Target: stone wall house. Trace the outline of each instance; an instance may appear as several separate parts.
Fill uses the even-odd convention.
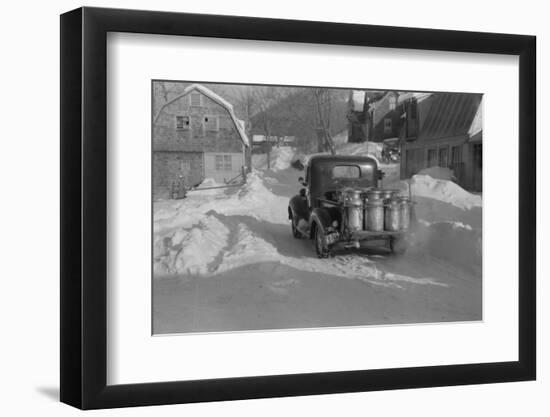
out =
[[[219,183],[224,183],[232,180],[251,166],[249,141],[245,132],[244,123],[236,117],[232,105],[220,96],[202,85],[193,84],[184,89],[182,94],[164,104],[153,118],[153,199],[170,198],[172,184],[176,181],[184,182],[186,189],[199,184],[206,178],[212,179]]]

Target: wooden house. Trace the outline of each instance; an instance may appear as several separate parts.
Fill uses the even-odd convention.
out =
[[[205,178],[210,178],[220,183],[230,181],[242,173],[243,167],[250,168],[250,146],[243,122],[236,117],[232,105],[220,96],[202,85],[193,84],[184,89],[182,94],[164,104],[153,118],[153,198],[166,198],[170,196],[171,187],[174,181],[182,181],[187,188],[201,183]]]
[[[351,90],[349,95],[348,104],[348,142],[381,142],[385,139],[389,138],[398,137],[400,117],[397,107],[398,92],[392,91],[366,90]]]
[[[483,103],[481,94],[453,93],[406,93],[399,98],[399,104],[403,106],[401,137],[401,178],[408,178],[425,168],[436,166],[445,167],[452,169],[456,178],[456,182],[464,188],[473,191],[482,191],[482,111]]]

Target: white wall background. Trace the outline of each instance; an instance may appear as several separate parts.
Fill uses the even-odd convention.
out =
[[[59,13],[81,6],[78,1],[61,0],[54,3],[31,1],[7,2],[2,8],[1,41],[1,159],[0,250],[2,285],[0,304],[1,344],[0,410],[1,415],[75,415],[78,411],[57,402],[58,391],[59,229],[59,155]],[[550,96],[550,85],[543,72],[549,73],[550,32],[544,3],[532,0],[483,2],[468,0],[446,4],[440,1],[416,0],[395,0],[391,3],[341,0],[330,5],[317,1],[299,3],[292,0],[265,2],[251,0],[213,1],[196,3],[164,0],[88,1],[89,6],[116,7],[333,21],[389,25],[534,34],[538,36],[538,133],[539,285],[539,361],[537,382],[336,395],[101,411],[93,415],[191,415],[195,416],[320,415],[450,416],[487,415],[512,416],[522,414],[533,416],[546,415],[550,408],[545,394],[550,390],[549,329],[550,308],[542,303],[550,294],[550,286],[546,278],[550,271],[543,258],[550,247],[549,220],[539,214],[550,211],[549,193],[544,181],[550,181],[550,164],[543,165],[542,155],[550,151],[548,144],[542,141],[550,132],[542,116],[548,113],[550,107],[539,98]]]

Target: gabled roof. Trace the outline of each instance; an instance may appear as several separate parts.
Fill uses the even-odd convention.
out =
[[[235,126],[244,145],[249,147],[250,143],[245,132],[245,122],[237,118],[234,112],[233,105],[216,93],[204,86],[199,84],[191,84],[183,90],[181,94],[162,105],[154,119],[154,124],[165,107],[187,95],[193,91],[198,91],[211,99],[227,110]]]
[[[482,94],[454,93],[439,93],[432,96],[432,102],[428,113],[419,133],[419,139],[434,139],[455,136],[475,134],[481,130],[481,109]],[[477,119],[477,126],[474,125]]]
[[[352,105],[351,110],[359,112],[363,112],[365,109],[364,105],[378,101],[384,97],[387,91],[379,90],[351,90],[348,100]]]
[[[351,96],[351,101],[353,105],[353,110],[356,111],[363,111],[365,99],[366,91],[364,90],[352,90],[350,94]]]
[[[482,98],[469,130],[468,132],[471,138],[483,130],[483,122],[482,118],[483,110],[483,98]]]
[[[398,104],[400,104],[405,101],[414,98],[416,99],[418,103],[431,96],[434,93],[426,92],[402,92],[404,93],[399,93],[398,98]]]

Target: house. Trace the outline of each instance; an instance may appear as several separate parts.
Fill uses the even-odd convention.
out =
[[[398,96],[397,92],[390,92],[375,90],[351,90],[349,94],[347,120],[348,118],[348,142],[357,142],[374,141],[379,142],[388,137],[392,137],[394,130],[398,130],[398,122],[399,116],[393,117],[392,110],[395,110],[396,105],[394,101]],[[386,115],[396,119],[393,125],[384,124]],[[389,125],[391,133],[387,133]]]
[[[295,144],[296,140],[295,136],[283,135],[285,136],[269,136],[269,141],[267,140],[265,135],[259,134],[254,134],[252,137],[252,142],[253,146],[262,146],[268,142],[272,143],[273,145],[292,146]]]
[[[180,95],[164,104],[153,118],[153,198],[168,198],[173,182],[181,179],[187,188],[198,184],[206,178],[211,178],[220,183],[230,181],[242,173],[243,167],[250,168],[250,146],[243,122],[236,117],[232,105],[220,96],[202,85],[192,83]]]
[[[403,106],[401,137],[401,178],[408,178],[425,168],[436,166],[445,167],[452,169],[456,178],[456,182],[464,188],[473,191],[482,191],[482,112],[483,102],[481,94],[454,93],[407,93],[399,98],[398,104]]]
[[[270,140],[267,140],[265,135],[261,134],[253,134],[252,136],[252,140],[253,146],[257,146],[256,145],[260,146],[268,142],[275,144],[279,142],[279,137],[277,136],[270,135],[268,139]]]
[[[387,139],[398,138],[401,128],[401,120],[402,110],[398,105],[398,100],[399,94],[395,91],[387,91],[381,96],[371,101],[367,110],[365,123],[366,125],[366,137],[367,141],[376,142],[381,142]]]

